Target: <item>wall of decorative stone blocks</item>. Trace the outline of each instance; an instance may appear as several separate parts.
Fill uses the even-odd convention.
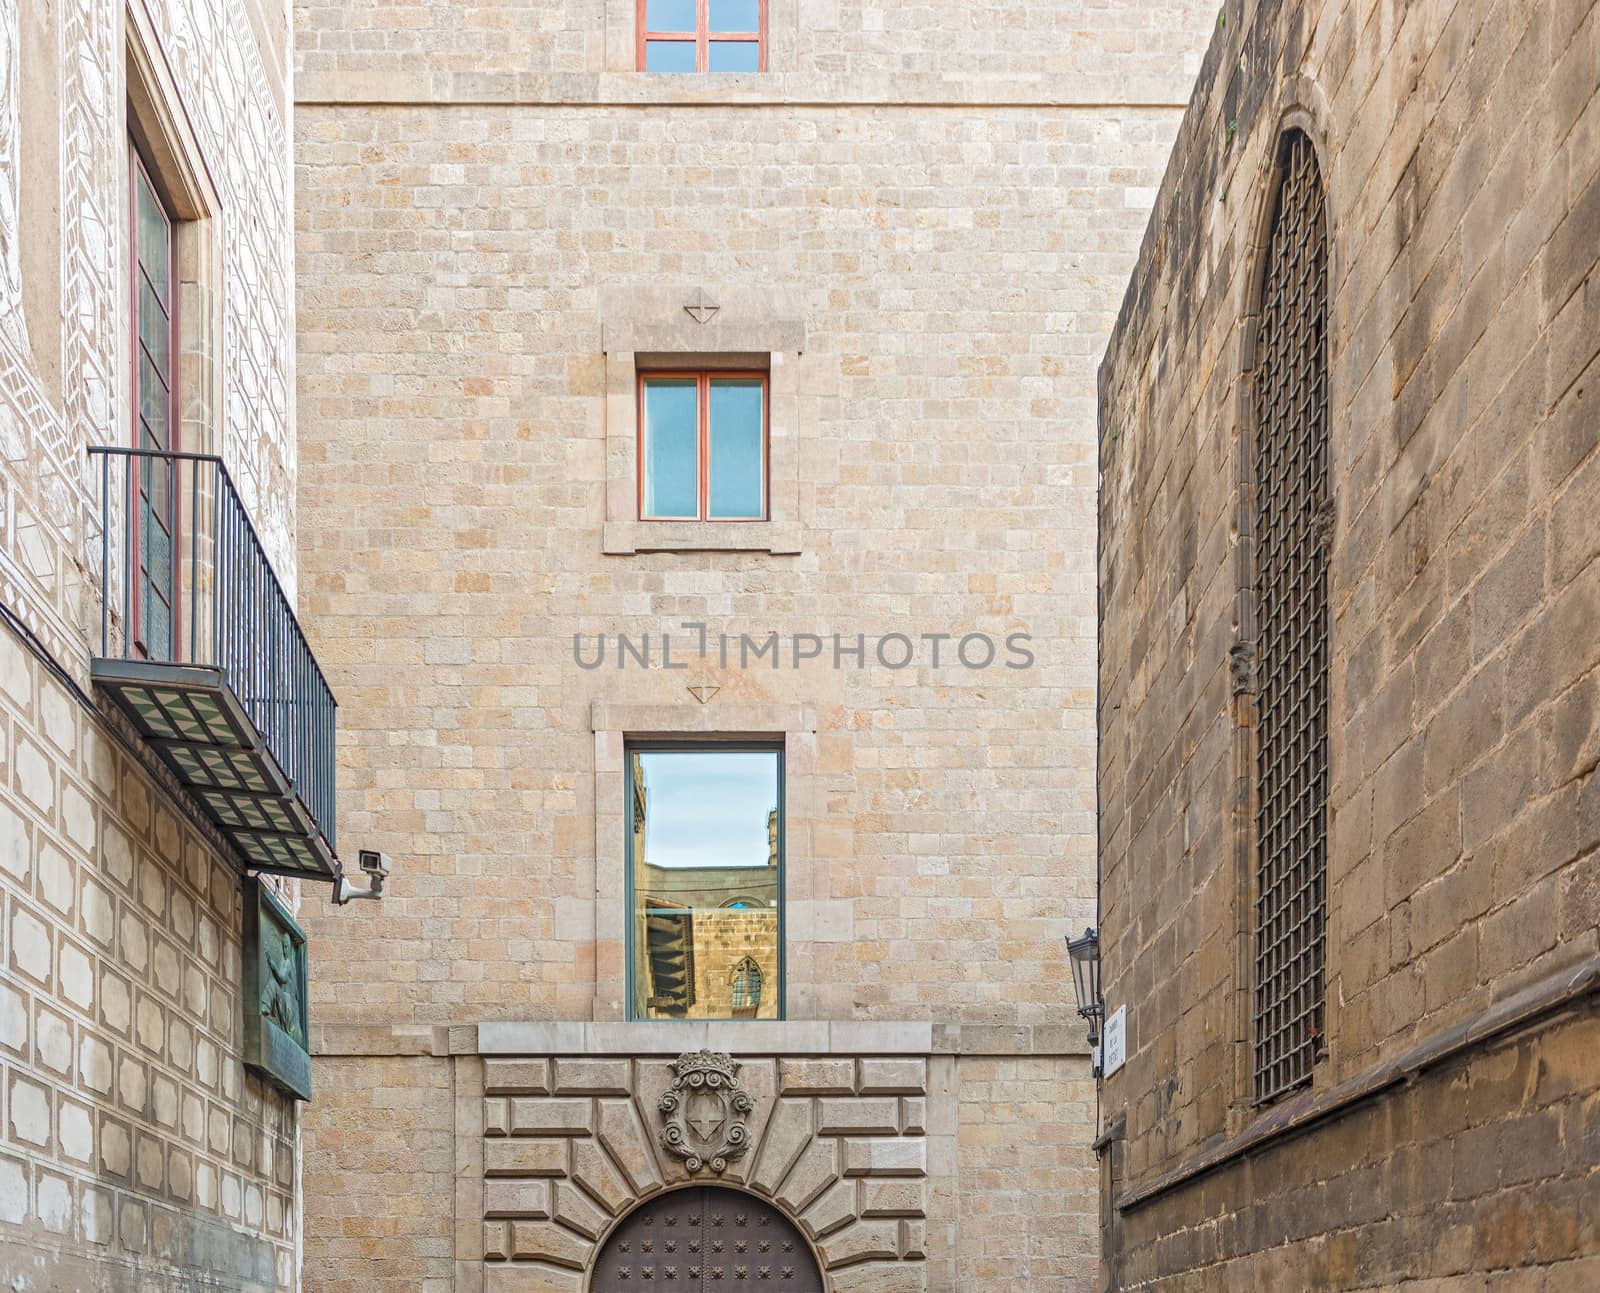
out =
[[[672,1060],[576,1057],[484,1060],[484,1253],[487,1261],[524,1260],[584,1271],[612,1219],[652,1193],[688,1181],[742,1186],[775,1202],[811,1236],[831,1271],[866,1262],[919,1262],[926,1256],[926,1058],[740,1058],[739,1079],[755,1101],[748,1123],[752,1148],[721,1172],[691,1174],[680,1159],[661,1152],[656,1137],[663,1121],[656,1104],[672,1082]],[[491,1271],[490,1286],[505,1281]]]
[[[241,912],[237,876],[210,837],[174,810],[169,795],[6,626],[0,628],[0,1111],[0,1280],[17,1289],[66,1289],[137,1283],[159,1288],[187,1280],[199,1264],[227,1291],[294,1289],[298,1218],[295,1105],[244,1071],[238,1058]]]
[[[297,1132],[294,1105],[246,1074],[239,1061],[240,914],[236,877],[215,836],[191,819],[171,784],[120,743],[118,722],[80,699],[99,634],[100,535],[85,446],[130,443],[126,206],[129,31],[140,23],[219,202],[210,228],[222,274],[215,329],[201,300],[185,300],[184,419],[205,419],[203,445],[225,456],[282,580],[292,589],[295,575],[287,10],[259,0],[91,0],[59,5],[0,0],[0,600],[15,623],[0,624],[0,1281],[18,1289],[189,1288],[199,1268],[224,1290],[294,1289],[298,1282]],[[199,391],[218,369],[220,397],[207,405]],[[23,643],[25,633],[60,674]]]

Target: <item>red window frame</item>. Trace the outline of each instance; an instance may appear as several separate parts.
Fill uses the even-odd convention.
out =
[[[140,322],[140,284],[148,278],[139,250],[139,185],[142,180],[156,200],[167,226],[167,364],[163,375],[167,389],[167,453],[181,452],[179,377],[181,371],[177,229],[178,219],[145,161],[138,140],[130,133],[128,140],[129,171],[128,206],[129,265],[128,300],[130,334],[130,431],[132,448],[146,448],[142,410],[141,353],[147,354]],[[171,544],[169,582],[167,590],[168,634],[166,658],[177,660],[181,653],[181,605],[176,593],[180,580],[178,570],[179,503],[176,472],[170,462],[164,468],[151,459],[129,458],[129,560],[133,563],[131,603],[128,609],[128,634],[130,643],[142,658],[152,655],[145,635],[144,602],[146,584],[157,586],[143,563],[142,503],[150,500],[156,472],[166,471],[168,535]]]
[[[770,428],[771,418],[769,374],[764,370],[710,369],[686,370],[652,370],[639,373],[636,394],[638,436],[636,444],[637,472],[637,516],[644,521],[673,522],[748,523],[767,521],[770,516]],[[762,394],[762,505],[760,515],[752,517],[713,517],[709,515],[710,471],[709,410],[711,381],[720,379],[759,380]],[[646,427],[644,396],[646,384],[652,380],[695,380],[697,409],[697,483],[698,515],[694,517],[648,516],[645,511]]]
[[[754,33],[709,33],[709,0],[696,0],[696,29],[692,32],[658,32],[648,30],[646,24],[647,0],[636,0],[636,68],[642,72],[646,70],[647,41],[693,41],[696,46],[696,73],[708,72],[709,46],[710,40],[737,42],[754,42],[758,44],[758,72],[768,71],[768,0],[758,0],[758,31]]]

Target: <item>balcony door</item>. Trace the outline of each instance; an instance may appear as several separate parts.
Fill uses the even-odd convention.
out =
[[[130,140],[131,243],[130,330],[133,339],[132,388],[133,445],[138,449],[170,454],[179,448],[177,405],[178,354],[175,221]],[[178,494],[176,462],[170,458],[136,457],[130,470],[132,592],[129,619],[130,639],[136,653],[152,660],[173,660],[177,641],[176,548]]]

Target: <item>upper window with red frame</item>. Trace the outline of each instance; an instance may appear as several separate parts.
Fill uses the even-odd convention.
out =
[[[638,0],[638,69],[650,72],[754,72],[767,70],[767,0]]]
[[[766,519],[768,507],[768,404],[765,372],[647,372],[640,377],[639,516],[641,520],[746,521]]]

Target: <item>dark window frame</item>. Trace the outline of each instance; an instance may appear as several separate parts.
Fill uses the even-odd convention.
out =
[[[1293,126],[1279,136],[1258,283],[1248,442],[1243,448],[1249,485],[1249,576],[1246,593],[1253,646],[1251,710],[1253,792],[1250,921],[1251,991],[1250,1104],[1265,1106],[1311,1083],[1327,1052],[1327,853],[1329,837],[1329,744],[1332,638],[1329,550],[1331,535],[1329,312],[1331,308],[1330,246],[1325,181],[1315,145],[1304,130]]]
[[[636,515],[640,521],[689,523],[744,524],[767,522],[771,515],[771,393],[769,372],[761,369],[673,369],[642,369],[638,374],[636,393],[637,440]],[[714,517],[710,515],[710,389],[712,381],[721,379],[757,380],[761,383],[762,425],[761,509],[759,515],[744,517]],[[696,380],[697,427],[697,516],[648,515],[645,508],[645,486],[648,456],[645,392],[648,383],[661,380]]]
[[[632,738],[624,740],[624,807],[625,1017],[630,1021],[681,1022],[636,1011],[637,992],[636,903],[634,844],[636,822],[633,759],[638,752],[690,753],[725,753],[748,752],[773,753],[776,758],[777,813],[776,824],[777,861],[776,866],[777,911],[774,977],[763,980],[763,994],[771,987],[775,992],[775,1015],[765,1022],[786,1019],[787,983],[786,931],[787,915],[786,812],[787,789],[785,740],[781,737],[766,739],[726,739],[713,736],[705,738]],[[690,1016],[681,1023],[735,1021],[738,1016]]]
[[[129,560],[138,564],[131,580],[131,605],[127,608],[129,640],[145,658],[176,659],[182,638],[181,603],[175,592],[179,581],[178,537],[181,521],[174,461],[134,459],[129,462],[130,549]],[[130,127],[127,137],[128,161],[128,276],[130,444],[135,448],[156,447],[145,443],[141,357],[155,358],[147,350],[140,312],[141,284],[147,281],[155,289],[140,255],[139,195],[141,184],[147,187],[166,223],[166,266],[167,364],[164,374],[167,412],[167,444],[159,447],[168,453],[182,452],[181,397],[181,281],[179,273],[178,216],[168,193],[157,179],[138,129]],[[144,544],[140,524],[158,472],[165,474],[168,503],[165,527],[171,546],[167,611],[167,641],[163,649],[153,652],[146,638],[145,585],[156,586],[143,562]]]
[[[693,74],[708,73],[709,47],[711,40],[744,43],[756,43],[758,47],[758,72],[765,73],[768,69],[768,0],[758,0],[758,30],[754,33],[709,32],[709,0],[696,0],[696,29],[692,32],[673,32],[648,30],[646,25],[648,0],[636,0],[636,70],[646,72],[647,46],[650,41],[694,42],[696,49],[696,66]],[[719,73],[737,75],[750,73]]]

